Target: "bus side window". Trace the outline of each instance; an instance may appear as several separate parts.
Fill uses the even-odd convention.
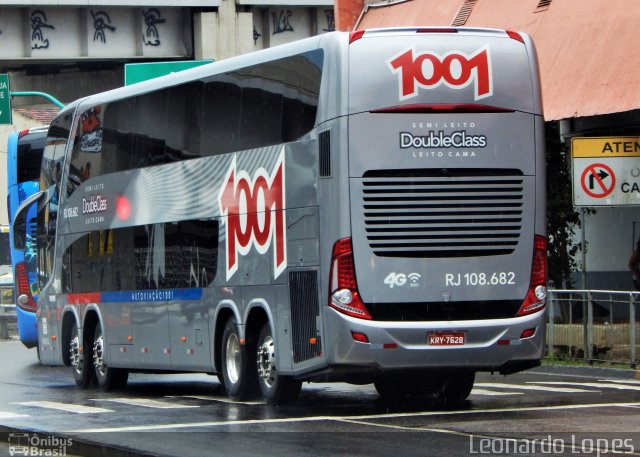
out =
[[[212,220],[191,220],[174,223],[145,225],[88,232],[78,238],[68,247],[63,256],[63,267],[62,286],[65,293],[81,293],[102,291],[106,292],[157,289],[170,289],[204,287],[211,285],[215,278],[218,260],[218,219]]]

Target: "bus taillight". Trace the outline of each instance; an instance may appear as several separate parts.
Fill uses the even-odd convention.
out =
[[[16,266],[17,279],[16,277],[17,285],[17,292],[18,296],[16,302],[19,307],[27,311],[32,312],[36,312],[36,303],[32,296],[28,278],[26,270],[26,266],[24,262],[19,262]]]
[[[547,241],[544,236],[536,235],[534,239],[534,248],[530,287],[526,297],[517,314],[519,316],[530,314],[536,312],[545,307],[546,303],[547,293],[546,282],[547,284]]]
[[[360,39],[364,36],[365,32],[365,30],[358,30],[350,33],[349,40],[349,44],[350,44]]]
[[[522,36],[518,32],[512,31],[506,31],[507,34],[510,38],[520,42],[524,44],[524,40]]]
[[[332,256],[330,279],[330,295],[329,306],[341,312],[350,316],[365,319],[373,319],[359,296],[356,279],[351,240],[350,238],[345,238],[337,241],[334,245]]]

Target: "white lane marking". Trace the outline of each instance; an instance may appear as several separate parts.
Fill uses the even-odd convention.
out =
[[[340,422],[391,429],[438,433],[451,435],[468,437],[470,440],[470,454],[478,453],[478,451],[473,452],[473,448],[474,440],[484,439],[499,442],[507,442],[513,445],[521,444],[520,449],[542,449],[541,443],[546,437],[542,439],[538,438],[533,439],[520,437],[502,437],[490,435],[443,429],[431,428],[422,428],[418,426],[402,426],[390,424],[382,424],[356,420],[343,420]],[[599,455],[609,454],[609,440],[603,446],[599,444],[594,445],[594,439],[584,440],[579,443],[573,440],[554,439],[553,442],[553,450],[559,447],[559,451],[564,455],[569,449],[574,454],[591,454],[595,452]],[[631,450],[625,450],[624,455],[640,456],[632,447]]]
[[[570,382],[548,381],[541,382],[537,380],[536,384],[553,385],[569,385],[587,387],[603,388],[608,389],[627,390],[640,391],[640,385],[636,386],[632,385],[617,383],[597,382]]]
[[[505,396],[522,395],[522,392],[506,392],[494,391],[486,389],[476,388],[474,387],[469,395],[495,396]]]
[[[554,410],[573,410],[624,407],[640,407],[640,401],[630,403],[603,403],[567,405],[513,408],[484,409],[451,411],[432,411],[409,413],[397,413],[351,416],[319,416],[273,419],[264,419],[184,423],[145,425],[121,427],[98,428],[74,430],[68,430],[64,433],[96,433],[163,430],[211,427],[262,424],[271,424],[300,422],[341,421],[350,420],[361,421],[369,419],[385,419],[419,417],[450,416],[478,414],[497,414],[528,412],[546,412]]]
[[[15,402],[11,404],[34,407],[57,410],[81,414],[88,414],[112,412],[114,410],[73,404],[48,401],[31,401],[29,402]]]
[[[185,398],[217,402],[231,404],[254,405],[265,405],[267,402],[239,401],[235,401],[230,399],[226,397],[213,396],[201,395],[186,395],[184,396],[165,396],[165,398]]]
[[[25,414],[21,414],[9,412],[6,412],[0,411],[0,420],[8,419],[21,418],[30,417],[29,415]]]
[[[101,428],[92,429],[70,430],[69,433],[101,433],[110,432],[133,431],[158,430],[173,429],[196,428],[220,426],[236,425],[271,424],[301,422],[328,421],[341,418],[328,416],[313,416],[309,417],[302,417],[275,419],[265,419],[226,421],[187,423],[170,424],[146,425],[123,427]]]
[[[421,431],[428,431],[440,433],[448,433],[457,435],[460,434],[467,436],[467,434],[462,432],[443,430],[445,429],[437,429],[423,428],[416,426],[405,426],[390,424],[383,424],[364,421],[348,419],[343,419],[338,421],[351,424],[364,425],[368,427],[376,427],[392,429],[398,430]]]
[[[518,385],[502,383],[478,383],[474,384],[475,386],[482,387],[506,389],[525,390],[536,391],[555,392],[574,393],[595,392],[599,392],[597,391],[574,388],[551,387],[532,385],[538,382],[527,382],[527,385]]]
[[[597,381],[602,382],[620,383],[636,385],[640,385],[640,380],[622,379],[602,379]]]
[[[151,399],[139,398],[105,398],[103,399],[92,399],[92,401],[102,401],[111,402],[129,405],[134,406],[138,406],[159,409],[179,409],[194,408],[198,408],[201,406],[194,405],[174,404]]]

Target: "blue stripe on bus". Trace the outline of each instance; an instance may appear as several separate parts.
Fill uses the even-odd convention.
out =
[[[70,294],[66,297],[70,303],[86,303],[90,302],[103,303],[147,302],[183,301],[192,300],[198,300],[202,298],[203,290],[199,288],[191,289],[167,289],[145,290],[128,291],[93,293],[87,294]]]

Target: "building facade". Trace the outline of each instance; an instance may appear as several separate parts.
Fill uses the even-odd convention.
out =
[[[32,0],[14,1],[0,0],[0,73],[9,74],[11,92],[46,92],[65,104],[86,95],[123,86],[125,63],[197,60],[219,60],[335,30],[333,0]],[[0,126],[0,163],[6,163],[6,145],[9,132],[16,129],[45,124],[57,110],[42,97],[21,97],[12,98],[14,125]],[[0,223],[7,224],[6,197],[0,200]],[[7,189],[1,184],[7,173],[0,170],[0,189]],[[49,116],[41,116],[43,106],[49,110]]]

